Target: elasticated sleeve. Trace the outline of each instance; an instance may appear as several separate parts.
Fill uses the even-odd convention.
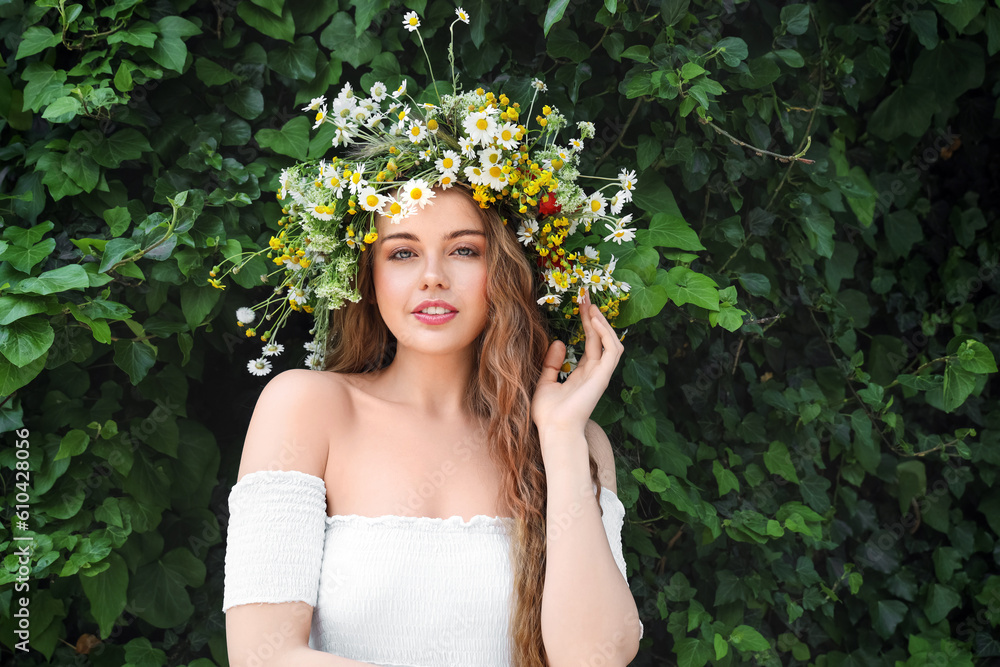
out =
[[[603,510],[602,520],[614,559],[623,577],[627,582],[626,565],[623,554],[623,549],[621,536],[624,523],[625,509],[623,504],[616,494],[606,487],[601,487],[600,504]],[[643,635],[643,626],[640,620],[640,640]],[[593,490],[597,490],[595,485]]]
[[[265,471],[246,474],[232,489],[229,496],[229,520],[226,547],[223,612],[236,605],[255,603],[275,603],[301,601],[316,607],[322,562],[326,522],[326,484],[318,477],[297,471]]]

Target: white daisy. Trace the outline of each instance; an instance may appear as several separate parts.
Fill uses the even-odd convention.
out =
[[[392,97],[397,100],[400,96],[405,95],[407,87],[407,82],[405,78],[404,78],[401,83],[397,90],[392,93]]]
[[[575,151],[579,151],[583,149],[584,145],[582,140],[575,138],[569,140],[569,144],[571,149]]]
[[[472,165],[465,168],[464,172],[467,180],[474,185],[484,185],[484,173],[480,166]]]
[[[453,172],[449,172],[445,171],[447,172],[442,173],[437,183],[441,187],[442,191],[448,189],[454,185],[457,177],[457,174]]]
[[[539,79],[536,78],[532,80],[531,85],[539,92],[547,92],[547,88],[546,84]]]
[[[317,219],[317,220],[328,221],[333,219],[333,213],[334,209],[321,204],[315,203],[317,204],[310,204],[307,208],[308,214]]]
[[[247,307],[242,307],[236,310],[237,321],[244,324],[249,324],[255,321],[256,316],[253,310]]]
[[[470,113],[463,122],[463,127],[468,137],[475,143],[485,146],[489,144],[496,132],[496,121],[488,111]]]
[[[349,144],[353,141],[348,131],[339,126],[336,130],[335,135],[332,141],[332,146],[334,147],[345,146]]]
[[[501,163],[503,157],[501,151],[495,147],[489,147],[479,152],[479,156],[482,164],[482,168],[485,170],[492,166],[496,166]]]
[[[558,305],[561,301],[561,295],[549,293],[542,297],[537,300],[538,305]]]
[[[434,196],[434,192],[427,182],[421,179],[412,179],[403,186],[403,202],[404,206],[417,207],[423,208]]]
[[[403,25],[406,30],[413,32],[421,25],[419,17],[415,11],[411,11],[406,14],[403,19]]]
[[[611,233],[604,237],[604,241],[612,241],[612,240],[620,245],[623,242],[629,242],[635,238],[634,230],[626,228],[620,228],[608,226]]]
[[[435,161],[435,168],[442,172],[453,172],[459,168],[460,164],[460,157],[456,152],[449,150],[442,151],[442,156]]]
[[[326,105],[322,105],[316,112],[313,128],[314,130],[320,127],[324,121],[326,117],[327,113],[327,109]]]
[[[358,196],[358,201],[362,209],[372,212],[380,210],[385,202],[384,196],[378,194],[373,186],[367,186],[361,190]]]
[[[290,289],[288,300],[297,305],[302,305],[308,302],[309,289],[297,288]]]
[[[512,123],[505,123],[497,132],[495,140],[498,145],[508,150],[512,150],[516,148],[518,143],[518,129],[516,125]]]
[[[269,374],[272,369],[271,362],[263,358],[260,358],[255,360],[251,360],[248,364],[247,368],[250,373],[256,376],[263,376]]]
[[[411,124],[407,133],[409,140],[413,143],[418,143],[425,139],[427,135],[426,127],[421,123],[414,121]]]
[[[305,360],[305,366],[312,370],[323,370],[324,362],[323,355],[317,352],[312,352]]]
[[[304,112],[309,111],[314,111],[318,110],[321,106],[325,105],[326,100],[325,96],[320,96],[311,100],[310,104],[300,110]]]
[[[503,190],[507,181],[506,175],[498,165],[487,166],[483,164],[482,177],[483,184],[487,185],[498,192]]]
[[[611,214],[616,215],[620,214],[625,202],[622,193],[625,191],[619,191],[608,202]]]
[[[465,24],[469,24],[470,21],[469,16],[462,7],[457,7],[455,11],[457,18]]]
[[[539,228],[538,222],[533,219],[528,220],[523,220],[518,231],[518,239],[526,246],[535,241],[534,240]]]
[[[618,177],[622,190],[630,192],[635,189],[636,177],[636,171],[629,171],[625,168],[622,168]]]
[[[262,356],[275,356],[281,353],[284,349],[283,345],[272,342],[263,347],[262,352]]]
[[[363,176],[365,165],[360,165],[353,171],[352,171],[348,179],[348,185],[351,193],[356,195],[368,185],[368,181]]]
[[[369,93],[374,102],[379,103],[389,94],[386,85],[380,81],[376,81],[371,87]]]
[[[588,245],[584,249],[584,256],[588,258],[596,260],[599,258],[599,254],[597,250],[593,247]]]
[[[468,138],[462,138],[459,142],[462,153],[466,156],[471,158],[475,156],[475,143],[472,139]]]
[[[566,351],[566,357],[560,369],[559,375],[559,379],[563,380],[577,367],[578,361],[574,348],[570,346],[567,346]]]
[[[607,202],[603,194],[599,191],[595,191],[589,198],[586,206],[590,217],[596,218],[597,217],[604,216]]]

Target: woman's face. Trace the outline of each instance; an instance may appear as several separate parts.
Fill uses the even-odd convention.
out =
[[[430,354],[444,354],[464,349],[473,343],[485,327],[488,313],[486,243],[483,224],[474,201],[451,188],[437,193],[425,206],[395,225],[380,215],[377,220],[378,239],[373,248],[373,281],[377,304],[384,322],[396,338],[398,348],[406,347]]]

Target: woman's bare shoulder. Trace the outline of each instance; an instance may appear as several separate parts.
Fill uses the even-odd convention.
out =
[[[259,470],[296,470],[323,478],[329,451],[330,424],[343,423],[351,418],[351,393],[349,381],[339,373],[303,369],[289,369],[278,374],[268,381],[257,400],[247,433],[238,477]]]

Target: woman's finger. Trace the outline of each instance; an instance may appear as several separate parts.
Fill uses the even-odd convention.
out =
[[[592,318],[594,309],[591,307],[589,291],[585,290],[583,303],[580,307],[580,313],[585,335],[585,344],[584,357],[589,361],[595,362],[600,362],[602,355],[602,344],[599,331]]]
[[[539,383],[552,383],[558,381],[558,374],[565,358],[566,347],[562,341],[556,340],[551,343],[543,360],[543,367],[540,376]]]

